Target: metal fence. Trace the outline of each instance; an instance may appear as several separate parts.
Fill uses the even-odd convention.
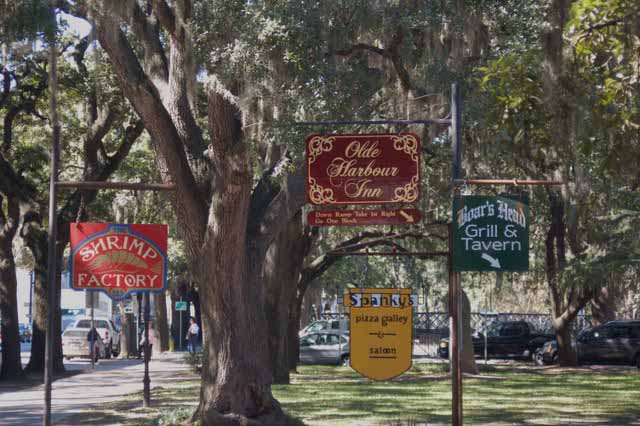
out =
[[[437,350],[440,340],[449,335],[449,314],[445,312],[415,312],[413,325],[414,331],[414,356],[426,356],[433,357],[437,356]],[[546,314],[518,313],[497,313],[491,314],[471,312],[471,328],[475,330],[482,329],[494,322],[515,321],[525,321],[532,325],[535,331],[541,333],[556,334],[553,330],[551,316]],[[572,324],[572,336],[576,337],[579,331],[590,326],[590,317],[583,315],[578,315]],[[327,313],[320,314],[320,319],[350,318],[348,313]]]

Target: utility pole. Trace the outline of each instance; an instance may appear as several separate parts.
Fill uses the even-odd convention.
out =
[[[150,407],[150,385],[149,368],[150,352],[149,331],[150,299],[149,292],[145,292],[144,295],[144,367],[143,390],[143,407]]]
[[[453,269],[453,233],[456,219],[452,217],[452,221],[449,231],[449,294],[450,328],[451,343],[450,348],[452,387],[452,426],[459,426],[463,425],[462,388],[461,355],[462,349],[461,292],[461,274]],[[460,179],[462,174],[462,98],[460,89],[457,83],[452,83],[451,112],[452,177],[452,181]],[[454,198],[460,195],[458,186],[454,186]]]
[[[51,400],[54,340],[54,330],[56,295],[57,258],[56,253],[57,227],[57,191],[56,184],[58,179],[59,169],[60,127],[57,112],[57,48],[55,31],[51,29],[49,40],[50,57],[49,61],[50,117],[53,132],[52,137],[51,169],[49,187],[48,235],[47,284],[48,293],[47,308],[47,321],[45,351],[44,381],[45,387],[45,405],[43,419],[43,426],[51,426]],[[55,11],[52,6],[52,25],[56,25]]]

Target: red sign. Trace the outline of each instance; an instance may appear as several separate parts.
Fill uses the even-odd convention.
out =
[[[391,134],[313,135],[307,138],[306,154],[307,158],[307,193],[308,201],[317,205],[359,204],[413,203],[419,199],[420,169],[420,140],[417,135],[409,133]]]
[[[417,223],[422,219],[421,211],[415,209],[395,209],[393,210],[320,210],[309,212],[307,217],[309,225],[314,226],[353,226],[376,225],[409,225]]]
[[[71,254],[69,271],[73,290],[98,290],[106,292],[110,297],[117,300],[125,298],[130,292],[161,291],[166,288],[167,253],[167,225],[132,224],[78,223],[71,223],[70,228]]]

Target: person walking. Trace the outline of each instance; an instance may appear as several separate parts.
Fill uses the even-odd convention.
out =
[[[196,350],[197,345],[197,341],[200,329],[196,322],[195,318],[191,317],[189,321],[190,325],[187,334],[186,339],[188,342],[188,351],[193,354]]]

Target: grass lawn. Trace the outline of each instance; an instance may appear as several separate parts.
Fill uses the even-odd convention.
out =
[[[556,367],[509,366],[487,366],[481,365],[481,377],[465,377],[463,388],[465,425],[640,425],[640,371],[626,367],[561,369]],[[415,364],[413,368],[402,376],[391,381],[375,382],[363,378],[347,367],[318,366],[304,366],[293,376],[291,385],[274,385],[273,392],[286,412],[310,426],[373,425],[450,425],[450,381],[441,364]],[[78,415],[76,424],[97,424],[158,425],[176,424],[188,416],[198,399],[198,384],[192,381],[176,384],[176,389],[153,389],[154,409],[146,413],[140,406],[140,394],[90,412],[89,416]],[[100,419],[98,423],[87,423],[87,417],[95,420]]]
[[[483,378],[465,378],[463,384],[464,416],[465,424],[508,425],[561,425],[578,424],[601,425],[640,425],[640,374],[637,369],[620,368],[608,369],[571,369],[500,366],[480,366]],[[274,393],[288,413],[299,418],[309,425],[335,426],[342,425],[450,424],[451,388],[449,377],[444,376],[441,365],[416,364],[409,373],[389,382],[372,382],[362,378],[348,368],[328,367],[303,367],[290,386],[278,385],[274,387]]]

